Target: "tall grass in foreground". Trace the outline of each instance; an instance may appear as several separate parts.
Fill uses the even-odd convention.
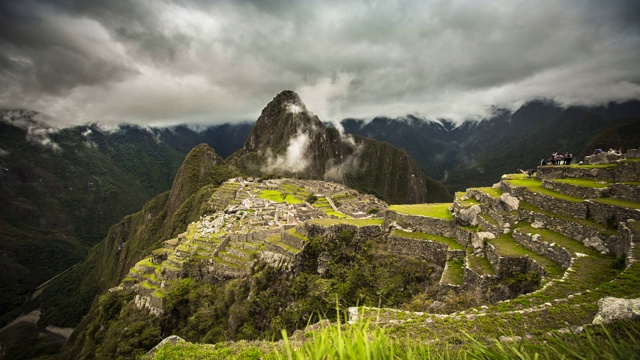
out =
[[[164,346],[152,358],[161,360],[178,359],[232,359],[255,360],[335,360],[376,360],[383,359],[404,360],[423,359],[427,360],[480,359],[484,360],[499,359],[539,360],[544,359],[596,359],[615,360],[640,359],[640,321],[614,323],[606,328],[597,326],[578,334],[561,334],[516,342],[501,343],[497,341],[485,343],[470,335],[464,343],[452,345],[442,341],[429,344],[395,340],[384,329],[368,323],[361,323],[343,326],[339,323],[310,332],[304,341],[291,339],[283,330],[283,343],[272,343],[268,346],[253,343],[233,342],[210,345],[184,343]]]
[[[281,360],[360,359],[374,360],[383,359],[397,359],[401,360],[424,359],[513,359],[528,360],[551,359],[640,359],[640,322],[635,321],[615,324],[612,328],[595,327],[580,334],[567,334],[546,337],[544,340],[501,343],[497,341],[491,344],[486,344],[469,335],[466,343],[453,346],[445,344],[425,344],[406,342],[399,342],[391,340],[382,328],[372,326],[368,323],[360,323],[343,327],[339,324],[320,329],[297,348],[283,331],[284,347],[273,354],[266,354],[265,358]]]

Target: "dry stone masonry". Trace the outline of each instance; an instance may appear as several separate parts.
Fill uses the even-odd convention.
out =
[[[627,227],[630,221],[640,220],[640,170],[637,159],[628,158],[628,154],[613,162],[591,166],[543,166],[538,168],[538,178],[527,178],[521,175],[509,175],[490,188],[474,188],[457,194],[446,216],[431,211],[436,205],[417,205],[414,212],[391,207],[372,196],[362,194],[335,183],[290,179],[232,179],[218,189],[211,201],[223,200],[225,207],[202,217],[177,238],[166,241],[164,248],[155,250],[150,256],[133,267],[121,287],[135,289],[135,304],[157,315],[162,314],[164,292],[170,281],[186,277],[204,281],[224,280],[248,275],[254,263],[260,260],[295,275],[311,237],[324,241],[340,241],[340,235],[349,232],[356,239],[374,239],[383,243],[389,252],[423,259],[439,265],[442,270],[439,295],[472,291],[492,301],[513,298],[525,290],[507,286],[523,279],[540,279],[545,288],[566,278],[576,260],[587,255],[577,250],[581,247],[624,259],[626,266],[634,262],[635,239]],[[322,275],[330,258],[330,254],[319,254],[317,270]],[[313,195],[319,200],[313,204],[306,201]]]

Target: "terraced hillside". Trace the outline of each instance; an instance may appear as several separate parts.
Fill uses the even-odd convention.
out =
[[[593,166],[539,166],[537,178],[527,178],[521,175],[508,175],[499,183],[490,188],[469,189],[464,193],[458,193],[452,207],[454,221],[447,225],[446,215],[438,218],[416,217],[415,211],[403,211],[391,216],[387,213],[386,221],[400,219],[404,226],[416,231],[431,246],[442,242],[440,249],[446,249],[445,243],[438,240],[438,235],[450,235],[467,250],[461,259],[448,250],[441,283],[451,287],[447,296],[467,292],[495,299],[499,286],[505,286],[504,279],[519,280],[519,287],[527,287],[540,280],[540,286],[515,298],[463,309],[447,314],[372,308],[350,308],[350,322],[368,319],[388,328],[388,333],[400,339],[434,342],[441,345],[468,342],[467,334],[491,342],[497,339],[504,341],[534,340],[552,333],[581,332],[594,321],[601,299],[608,297],[637,298],[640,294],[640,265],[635,261],[640,251],[636,245],[640,235],[640,202],[639,191],[640,169],[637,159],[625,159],[613,164]],[[428,212],[432,206],[426,204],[421,211]],[[410,232],[406,237],[417,237],[415,232]]]
[[[442,266],[439,285],[429,298],[422,297],[424,311],[409,311],[416,301],[402,309],[363,307],[349,307],[349,323],[365,320],[384,327],[386,333],[400,342],[408,341],[446,349],[456,344],[468,343],[470,335],[481,342],[538,341],[544,341],[551,334],[580,333],[593,322],[604,297],[636,298],[640,296],[640,265],[636,260],[640,252],[636,245],[640,236],[640,164],[636,159],[624,159],[613,164],[594,166],[546,166],[538,168],[538,177],[528,178],[522,175],[505,175],[499,183],[491,187],[469,189],[463,193],[457,193],[453,204],[394,205],[386,209],[381,230],[385,232],[384,244],[390,252],[426,259]],[[332,225],[341,220],[319,220],[308,221],[305,225],[307,233],[315,227]],[[206,346],[183,345],[175,345],[186,351],[202,351]],[[482,302],[477,306],[466,307],[470,299]],[[234,344],[233,349],[249,346]],[[451,299],[465,300],[458,303]]]
[[[636,159],[623,159],[612,164],[596,166],[550,166],[538,168],[538,178],[507,174],[497,185],[458,192],[453,203],[392,205],[333,183],[291,179],[263,180],[230,179],[211,195],[209,212],[133,267],[122,284],[101,299],[68,351],[126,356],[150,348],[150,341],[172,333],[202,342],[221,343],[226,340],[278,338],[281,329],[295,330],[312,320],[312,309],[326,310],[329,303],[349,312],[350,322],[364,320],[382,327],[391,337],[444,347],[465,343],[469,334],[480,341],[544,338],[550,332],[577,332],[594,320],[602,297],[640,297],[640,264],[636,263],[640,213],[640,170]],[[142,326],[147,329],[143,337],[135,337],[131,331]],[[109,344],[92,350],[98,337]],[[249,343],[226,343],[233,348],[247,347]],[[395,308],[373,308],[379,302]],[[280,346],[266,341],[267,349]]]
[[[121,285],[110,291],[133,290],[136,305],[158,316],[164,314],[166,294],[173,281],[188,278],[210,283],[248,276],[257,259],[278,268],[290,271],[301,262],[302,251],[309,242],[309,236],[318,232],[314,227],[339,225],[372,226],[380,229],[383,219],[372,217],[379,212],[369,210],[387,207],[385,203],[373,197],[356,192],[338,184],[317,181],[286,179],[258,181],[239,178],[230,180],[219,187],[208,200],[209,208],[216,210],[213,214],[204,216],[197,222],[191,223],[186,231],[176,238],[164,241],[164,247],[153,251],[150,256],[140,261],[131,269]],[[355,206],[361,210],[357,214],[351,211],[352,216],[343,214],[332,200],[332,196],[342,199],[348,196],[350,205],[344,208],[346,213]],[[306,201],[312,193],[316,200],[312,204]],[[309,227],[303,222],[308,221]]]

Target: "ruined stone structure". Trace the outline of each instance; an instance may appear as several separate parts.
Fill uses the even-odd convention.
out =
[[[132,268],[122,287],[135,289],[137,306],[148,308],[154,314],[162,314],[164,291],[169,281],[189,276],[200,281],[214,281],[246,276],[257,259],[294,274],[305,253],[310,238],[318,238],[322,241],[338,241],[345,228],[357,238],[372,239],[383,243],[390,252],[427,260],[441,267],[440,293],[470,291],[478,291],[489,299],[497,300],[518,296],[517,292],[506,290],[506,282],[534,276],[546,284],[563,278],[579,257],[587,256],[579,249],[592,249],[624,259],[626,264],[634,262],[633,251],[636,239],[631,236],[626,224],[640,219],[640,163],[636,159],[624,158],[615,163],[595,166],[543,166],[538,169],[538,178],[527,178],[521,175],[507,175],[493,187],[468,189],[465,193],[458,193],[453,203],[390,207],[374,197],[365,195],[333,183],[288,179],[257,181],[234,179],[220,187],[212,198],[226,200],[226,207],[191,224],[185,233],[170,241]],[[318,260],[318,271],[321,275],[331,255],[322,253]],[[311,193],[319,199],[313,205],[305,201]],[[434,208],[446,209],[445,214],[432,212]]]

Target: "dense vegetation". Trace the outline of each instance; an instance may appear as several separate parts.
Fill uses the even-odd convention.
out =
[[[329,242],[316,238],[311,240],[310,249],[299,273],[295,276],[259,262],[248,277],[210,284],[189,278],[171,283],[166,298],[166,314],[158,319],[133,305],[131,293],[106,293],[82,321],[65,351],[66,356],[80,355],[74,358],[125,358],[144,353],[152,346],[168,335],[179,334],[190,341],[213,343],[232,340],[280,339],[282,329],[292,332],[318,320],[321,315],[335,320],[335,307],[344,308],[357,305],[396,307],[409,302],[437,279],[439,275],[433,265],[418,259],[388,253],[376,243],[376,239],[359,239],[347,228],[339,234],[339,239]],[[331,254],[331,259],[323,276],[317,273],[319,254]]]

